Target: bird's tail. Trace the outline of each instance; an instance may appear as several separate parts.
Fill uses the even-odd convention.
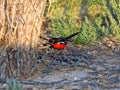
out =
[[[69,39],[75,36],[81,32],[77,32],[72,34],[69,36],[65,38],[68,39]]]

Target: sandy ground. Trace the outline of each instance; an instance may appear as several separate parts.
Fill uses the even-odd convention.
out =
[[[68,44],[66,49],[62,50],[50,49],[42,49],[39,51],[38,64],[38,68],[34,75],[26,80],[21,81],[24,83],[31,82],[30,84],[23,84],[23,90],[120,90],[120,43],[116,42],[112,43],[111,44],[107,42],[102,42],[104,43],[100,43],[93,46],[88,46],[90,47],[85,46],[75,45],[71,43]],[[4,90],[5,89],[0,88],[0,90]]]
[[[68,44],[67,48],[63,50],[58,50],[50,49],[44,50],[44,52],[40,53],[38,67],[38,69],[36,73],[30,79],[34,80],[38,85],[36,85],[35,90],[120,90],[120,47],[119,43],[112,45],[111,46],[105,43],[101,43],[90,47],[82,47],[78,45]]]

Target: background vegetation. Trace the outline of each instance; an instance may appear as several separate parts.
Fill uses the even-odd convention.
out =
[[[50,32],[55,36],[67,36],[74,32],[81,31],[81,34],[76,38],[74,40],[75,43],[84,44],[88,45],[89,44],[93,44],[101,40],[102,38],[111,34],[115,36],[117,40],[120,40],[119,38],[120,30],[120,21],[119,23],[120,17],[120,10],[117,9],[120,9],[120,1],[118,0],[68,0],[57,0],[50,4],[50,6],[47,13],[47,17],[49,17],[50,21],[51,21],[49,27]]]
[[[86,45],[89,45],[94,44],[101,41],[104,37],[111,35],[115,36],[116,39],[120,41],[120,1],[118,0],[0,0],[0,78],[13,77],[19,77],[25,78],[32,75],[35,71],[37,68],[37,62],[38,52],[37,52],[39,41],[39,37],[40,33],[42,35],[45,29],[50,32],[53,36],[57,37],[62,36],[67,36],[75,32],[81,31],[79,32],[81,32],[78,36],[73,39],[74,43]]]

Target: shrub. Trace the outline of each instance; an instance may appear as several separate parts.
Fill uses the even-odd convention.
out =
[[[70,1],[65,0],[63,1],[57,0],[57,1],[52,3],[51,5],[51,9],[48,14],[50,21],[51,21],[50,24],[49,28],[51,32],[55,37],[60,36],[67,36],[74,32],[81,31],[81,33],[80,35],[75,37],[74,40],[75,43],[86,44],[93,44],[101,40],[105,37],[111,34],[113,34],[119,41],[120,39],[120,29],[119,31],[120,26],[119,19],[120,19],[120,15],[119,4],[120,4],[119,0],[79,0],[81,1],[75,0],[68,0]],[[76,6],[77,6],[77,9],[75,10],[72,9]]]
[[[7,83],[6,90],[22,90],[22,84],[15,79],[7,79]]]

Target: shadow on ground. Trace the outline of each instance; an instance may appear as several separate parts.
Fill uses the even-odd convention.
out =
[[[120,89],[120,47],[119,43],[113,45],[117,45],[113,48],[109,46],[105,43],[101,43],[103,44],[99,44],[89,47],[83,47],[75,45],[69,44],[68,45],[66,49],[62,50],[56,50],[52,49],[44,50],[44,54],[43,52],[39,54],[39,56],[38,61],[39,59],[38,67],[39,65],[38,70],[34,75],[35,76],[31,77],[36,82],[40,82],[45,84],[42,85],[42,89],[51,89],[74,90],[101,90],[105,89],[118,90]]]
[[[114,43],[113,45],[115,46],[111,46],[105,42],[106,43],[102,43],[92,46],[88,47],[84,46],[74,45],[70,43],[68,44],[66,49],[62,50],[50,49],[40,49],[39,53],[37,71],[33,74],[34,75],[26,80],[18,80],[23,83],[23,90],[120,90],[120,44],[118,43]]]

